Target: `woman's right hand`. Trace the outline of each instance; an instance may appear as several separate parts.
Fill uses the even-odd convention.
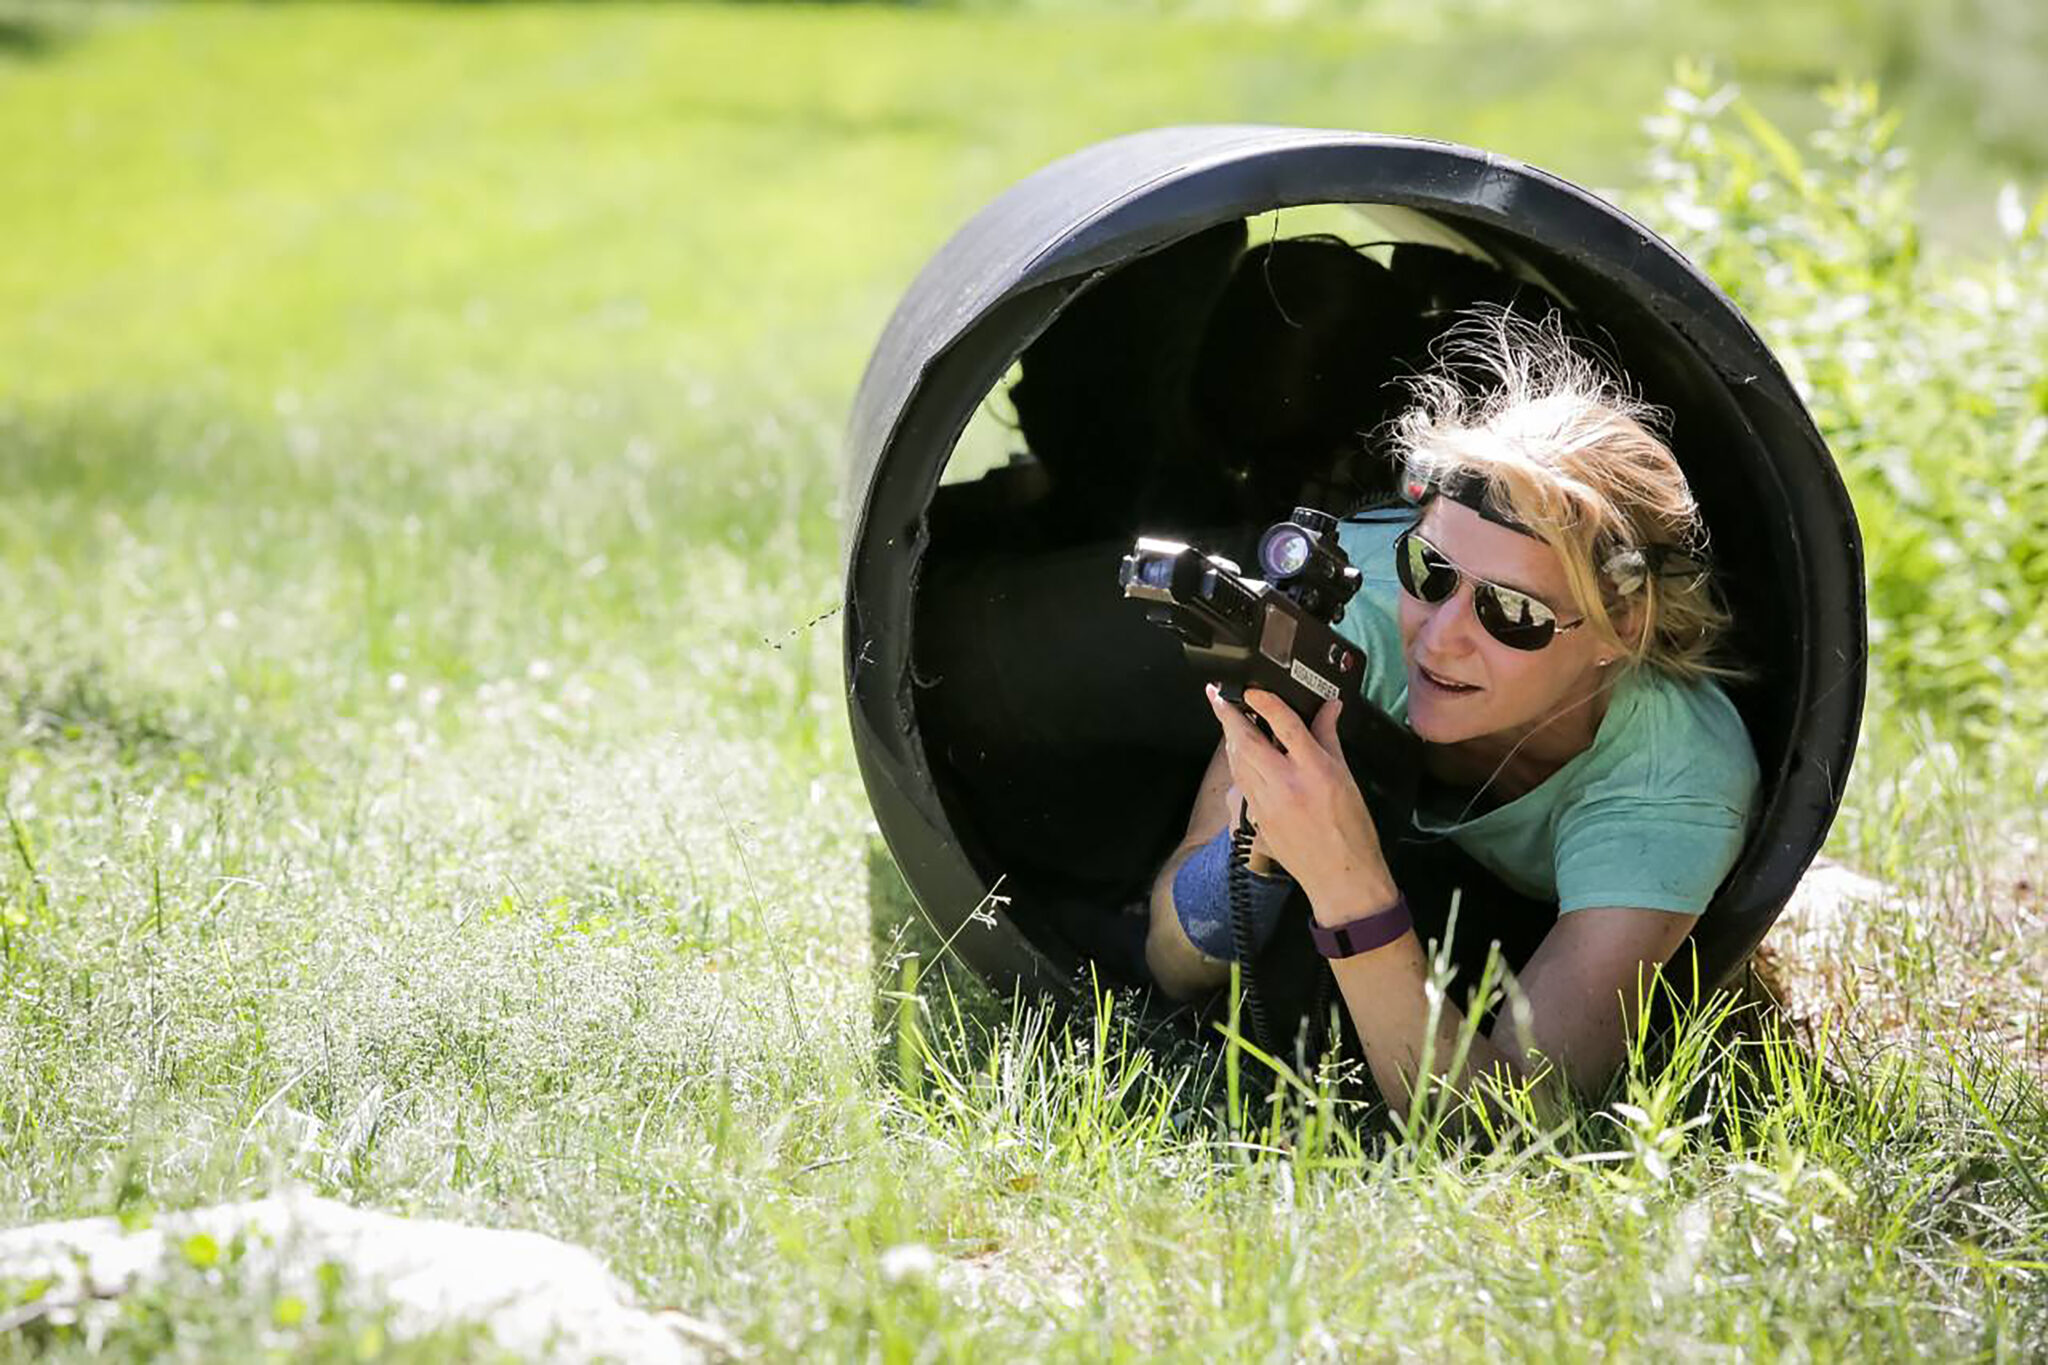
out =
[[[1269,727],[1261,733],[1211,685],[1208,698],[1225,732],[1230,784],[1247,790],[1255,822],[1263,819],[1281,862],[1307,893],[1320,919],[1362,898],[1376,905],[1390,902],[1396,894],[1368,808],[1344,758],[1337,730],[1340,702],[1325,701],[1311,728],[1275,694],[1248,688],[1244,698]]]

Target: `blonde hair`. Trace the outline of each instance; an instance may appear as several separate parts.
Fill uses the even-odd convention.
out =
[[[1464,312],[1432,350],[1436,365],[1408,381],[1414,403],[1391,423],[1390,443],[1409,480],[1479,486],[1489,510],[1524,528],[1558,554],[1576,606],[1620,661],[1684,680],[1742,675],[1716,655],[1731,621],[1706,568],[1706,530],[1686,480],[1665,438],[1668,414],[1643,400],[1602,358],[1569,338],[1556,311],[1535,322],[1496,305]],[[1618,618],[1635,613],[1626,635]]]

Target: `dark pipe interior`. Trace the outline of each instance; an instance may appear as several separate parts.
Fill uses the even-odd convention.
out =
[[[1214,725],[1172,639],[1117,596],[1113,569],[1137,533],[1172,533],[1247,561],[1250,537],[1299,501],[1343,511],[1392,493],[1392,473],[1365,437],[1400,407],[1398,377],[1426,364],[1428,348],[1461,306],[1487,300],[1538,313],[1554,307],[1673,415],[1672,442],[1705,512],[1722,581],[1741,628],[1734,649],[1756,676],[1732,692],[1753,736],[1769,789],[1785,770],[1790,719],[1776,701],[1805,644],[1778,584],[1798,580],[1783,539],[1762,520],[1758,470],[1723,454],[1756,443],[1724,384],[1648,302],[1559,256],[1532,261],[1530,243],[1479,240],[1495,261],[1414,242],[1366,251],[1326,236],[1250,242],[1244,222],[1228,222],[1121,265],[1090,285],[1024,352],[1008,398],[1016,413],[1016,457],[977,480],[940,487],[930,506],[913,635],[916,716],[951,823],[976,866],[1001,875],[1012,918],[1043,951],[1094,959],[1112,980],[1124,975],[1131,942],[1114,915],[1143,896],[1152,873],[1180,835],[1197,778],[1215,743]]]

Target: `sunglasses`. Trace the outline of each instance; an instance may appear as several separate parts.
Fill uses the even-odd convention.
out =
[[[1502,645],[1522,651],[1541,650],[1558,634],[1585,623],[1583,617],[1560,624],[1552,607],[1527,593],[1483,580],[1466,573],[1418,532],[1410,528],[1395,543],[1396,572],[1404,592],[1424,603],[1434,605],[1450,600],[1464,580],[1472,581],[1474,613],[1483,629]]]

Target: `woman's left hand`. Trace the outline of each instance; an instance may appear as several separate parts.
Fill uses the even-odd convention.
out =
[[[1245,691],[1245,701],[1265,722],[1280,745],[1274,744],[1211,685],[1206,694],[1223,730],[1227,758],[1236,787],[1244,794],[1252,819],[1271,854],[1306,890],[1320,918],[1334,922],[1354,918],[1392,899],[1395,893],[1370,815],[1343,756],[1336,729],[1341,703],[1329,700],[1319,709],[1311,729],[1277,695],[1256,688]]]

